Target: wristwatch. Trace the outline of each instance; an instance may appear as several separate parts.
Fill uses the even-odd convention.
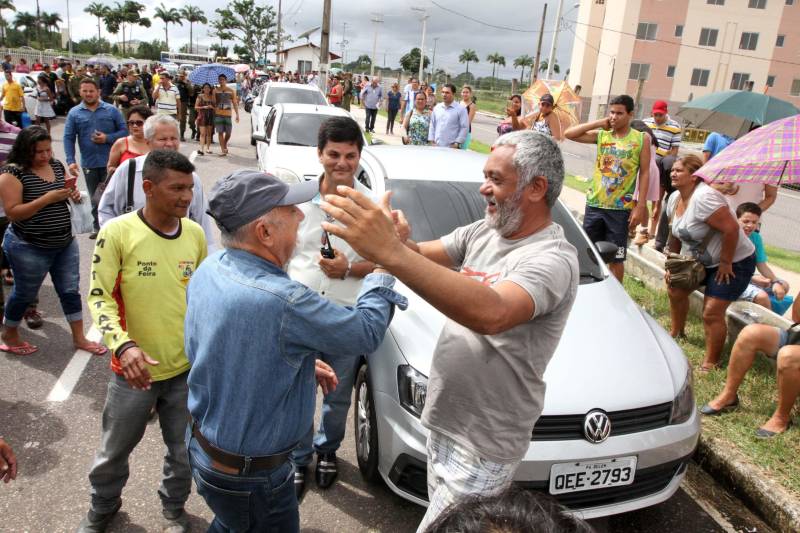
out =
[[[352,264],[348,259],[348,264],[345,272],[341,279],[343,280],[347,278],[349,275],[351,271]]]

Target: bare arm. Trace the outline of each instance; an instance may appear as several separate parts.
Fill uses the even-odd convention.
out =
[[[577,142],[589,144],[593,144],[597,142],[598,130],[603,129],[610,129],[610,125],[607,117],[599,120],[570,127],[564,133],[565,138]]]
[[[792,308],[792,318],[793,322],[800,322],[800,294],[799,292],[795,299]]]
[[[763,212],[770,208],[775,202],[777,198],[778,190],[776,186],[769,185],[765,185],[764,195],[764,199],[759,203],[759,206]]]
[[[107,166],[107,173],[109,176],[113,174],[117,167],[119,166],[124,144],[125,144],[125,139],[124,138],[116,140],[112,147],[109,156]]]
[[[559,120],[555,117],[554,113],[550,113],[547,118],[548,125],[552,133],[553,138],[558,141],[564,141],[564,136],[561,124]]]
[[[679,147],[677,146],[673,146],[670,150],[668,155],[670,155],[676,157],[678,156]]]
[[[738,242],[740,229],[738,223],[727,206],[723,206],[713,213],[705,222],[714,230],[719,231],[722,235],[722,245],[720,253],[720,264],[729,266],[732,262],[735,250]]]
[[[711,152],[709,151],[703,151],[703,162],[706,163],[710,160],[711,156]]]
[[[63,189],[50,191],[31,202],[23,203],[22,192],[23,194],[23,185],[13,174],[5,173],[0,176],[0,196],[4,205],[7,218],[11,221],[27,220],[32,217],[39,211],[50,204],[63,201],[70,197],[70,189]]]

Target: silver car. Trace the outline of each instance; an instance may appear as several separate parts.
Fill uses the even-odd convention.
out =
[[[606,242],[593,246],[572,214],[559,202],[553,210],[553,219],[563,227],[567,238],[578,249],[581,279],[578,295],[560,344],[545,373],[547,389],[543,413],[531,431],[530,446],[514,478],[521,487],[548,492],[584,518],[591,518],[630,511],[662,502],[677,491],[699,439],[700,424],[694,401],[690,366],[678,345],[646,312],[634,303],[604,265],[617,248]],[[385,482],[398,496],[426,506],[426,430],[420,422],[434,349],[446,317],[400,283],[397,289],[409,297],[409,310],[396,313],[384,341],[377,351],[362,360],[355,385],[357,402],[353,420],[359,469],[366,480]],[[358,178],[379,194],[386,189],[393,190],[393,205],[405,212],[412,224],[412,238],[417,241],[432,240],[483,217],[486,203],[478,191],[486,155],[443,148],[380,146],[365,148],[362,165],[386,178],[362,172]]]

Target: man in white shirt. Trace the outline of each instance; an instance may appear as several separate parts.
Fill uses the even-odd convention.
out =
[[[177,87],[171,83],[171,76],[167,70],[161,72],[159,79],[159,85],[154,89],[152,97],[155,102],[156,110],[156,114],[164,114],[172,116],[177,116],[178,112],[178,106],[180,102],[180,95]]]
[[[321,228],[322,221],[332,221],[320,208],[321,198],[329,194],[337,194],[337,186],[344,185],[371,196],[370,190],[357,181],[354,176],[358,168],[363,141],[359,125],[350,117],[333,117],[322,123],[318,137],[318,156],[325,170],[319,181],[320,194],[310,201],[299,206],[305,217],[298,230],[298,244],[287,270],[290,278],[303,284],[335,303],[347,306],[355,304],[364,277],[374,269],[374,264],[361,258],[344,240],[330,236],[330,246],[335,254],[333,258],[323,257],[321,248],[326,246],[325,235]],[[315,477],[318,486],[324,490],[333,484],[337,475],[336,453],[344,437],[353,384],[359,361],[352,357],[337,357],[321,354],[320,358],[333,368],[338,379],[338,386],[324,396],[319,428],[314,435],[313,424],[292,454],[292,460],[295,465],[295,487],[298,499],[302,499],[306,486],[306,477],[313,453],[317,453]]]
[[[419,81],[416,77],[411,77],[409,82],[404,89],[403,94],[403,99],[401,102],[401,109],[400,116],[405,117],[406,112],[410,112],[413,109],[416,96],[420,89]]]

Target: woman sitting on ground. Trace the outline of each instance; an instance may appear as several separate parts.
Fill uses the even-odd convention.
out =
[[[109,157],[107,167],[107,176],[112,176],[117,167],[125,161],[149,153],[150,148],[144,136],[144,121],[153,114],[150,108],[144,105],[140,105],[129,108],[126,123],[129,132],[128,136],[118,139],[112,146]]]
[[[747,286],[755,268],[755,248],[740,228],[723,195],[708,185],[694,174],[703,164],[699,156],[689,155],[677,159],[672,167],[671,182],[676,190],[668,199],[667,214],[671,223],[671,234],[666,247],[669,251],[687,256],[693,256],[705,266],[706,276],[701,285],[706,286],[702,316],[705,334],[705,355],[700,371],[705,372],[718,368],[727,333],[725,314],[730,303],[738,299]],[[667,282],[671,317],[671,336],[676,337],[685,337],[685,326],[689,309],[689,290],[670,287],[668,272],[665,277]]]

